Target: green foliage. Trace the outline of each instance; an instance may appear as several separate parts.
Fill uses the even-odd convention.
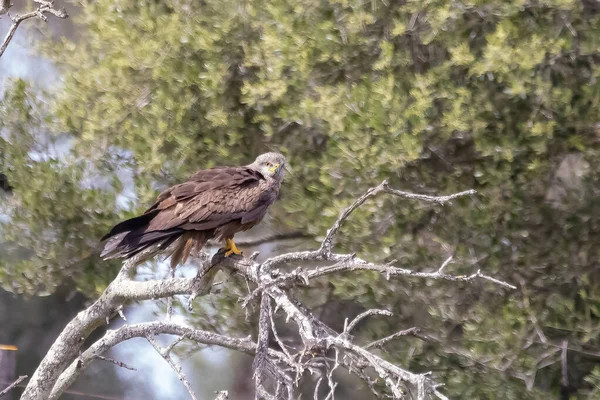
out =
[[[162,186],[182,179],[201,167],[247,162],[264,149],[277,148],[289,157],[294,173],[285,181],[283,199],[273,210],[279,224],[322,236],[342,209],[368,188],[388,178],[392,186],[423,193],[447,193],[474,187],[480,194],[443,208],[384,197],[369,201],[343,227],[338,246],[381,261],[398,260],[398,266],[435,269],[451,251],[457,258],[447,269],[454,273],[472,273],[479,268],[520,285],[518,291],[506,292],[487,284],[457,285],[446,282],[387,281],[370,273],[332,279],[334,299],[393,309],[395,322],[366,324],[361,335],[365,341],[414,324],[439,335],[435,344],[400,340],[391,353],[417,371],[432,368],[456,398],[542,398],[559,390],[561,354],[548,352],[564,339],[581,351],[598,347],[600,293],[597,243],[600,238],[598,124],[600,119],[599,16],[590,1],[475,1],[462,3],[433,0],[398,2],[300,1],[161,1],[85,1],[77,18],[82,38],[50,45],[43,51],[63,67],[64,86],[51,95],[53,108],[32,106],[35,96],[20,82],[1,105],[0,128],[19,140],[2,139],[0,171],[7,174],[16,191],[8,207],[7,237],[29,252],[24,262],[3,261],[0,280],[13,290],[33,292],[42,283],[49,291],[68,277],[79,288],[100,290],[112,272],[89,255],[99,237],[123,215],[114,203],[125,182],[116,173],[124,169],[132,173],[135,210],[140,211]],[[65,159],[31,160],[38,132],[48,125],[72,142]],[[569,363],[581,395],[592,390],[597,372],[590,363]],[[91,188],[80,183],[91,170],[106,184]]]
[[[17,81],[0,102],[0,151],[1,156],[0,168],[6,175],[15,193],[2,204],[1,210],[7,217],[0,226],[6,247],[0,260],[0,281],[6,289],[18,292],[33,292],[44,293],[53,290],[61,284],[71,285],[75,283],[81,290],[94,292],[102,289],[113,277],[115,269],[98,264],[92,255],[98,237],[108,228],[115,211],[115,196],[113,191],[96,188],[96,178],[85,158],[62,154],[67,144],[61,135],[48,135],[44,127],[49,123],[46,116],[50,114],[41,101],[27,91],[27,85],[22,81]]]

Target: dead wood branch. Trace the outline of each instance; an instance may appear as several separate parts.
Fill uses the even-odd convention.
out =
[[[0,397],[2,397],[8,393],[10,391],[16,387],[29,376],[25,375],[22,375],[24,376],[19,376],[14,382],[0,392]]]
[[[99,355],[96,356],[97,359],[106,361],[114,364],[120,367],[133,371],[137,371],[137,369],[126,364],[120,361],[112,359]]]
[[[181,381],[188,391],[192,400],[198,400],[186,376],[183,371],[181,366],[171,357],[170,352],[173,347],[173,344],[167,348],[161,347],[156,341],[154,336],[151,335],[146,337],[147,340],[155,349],[171,367],[176,373],[180,381]]]
[[[409,398],[413,392],[417,399],[447,399],[438,389],[439,385],[429,373],[414,373],[393,364],[371,351],[398,337],[410,334],[418,336],[418,328],[408,329],[364,346],[353,343],[351,333],[364,318],[375,315],[392,315],[388,310],[369,310],[359,315],[346,325],[343,332],[336,332],[320,321],[300,302],[290,294],[289,289],[295,285],[310,285],[312,279],[332,274],[364,270],[379,272],[383,278],[410,277],[468,283],[477,280],[484,280],[505,289],[514,289],[513,285],[479,272],[467,276],[444,273],[445,267],[450,263],[451,257],[430,273],[394,267],[393,263],[377,264],[362,259],[353,254],[333,253],[333,243],[344,221],[369,198],[384,193],[408,199],[445,204],[458,197],[472,195],[473,190],[440,197],[412,194],[392,189],[385,182],[369,190],[342,213],[334,224],[317,250],[287,253],[269,259],[258,264],[253,257],[245,258],[237,256],[225,257],[222,251],[202,263],[195,278],[169,278],[164,280],[136,281],[131,278],[136,265],[153,254],[141,254],[126,262],[117,276],[96,302],[76,316],[61,333],[32,377],[21,400],[57,399],[95,359],[103,359],[102,354],[117,344],[135,337],[145,337],[177,373],[193,399],[195,396],[187,379],[169,354],[174,346],[182,340],[188,340],[199,344],[220,346],[254,355],[256,397],[268,399],[281,398],[295,399],[294,389],[307,372],[320,375],[315,392],[316,397],[322,382],[327,382],[327,399],[334,399],[337,383],[334,378],[334,370],[344,368],[360,377],[378,397]],[[166,298],[176,295],[189,295],[188,308],[192,305],[193,299],[210,293],[214,277],[218,268],[241,275],[254,288],[244,305],[255,297],[261,299],[258,338],[254,341],[249,338],[235,338],[182,326],[171,320],[121,326],[118,330],[111,330],[80,354],[82,344],[91,333],[119,310],[127,301]],[[285,345],[278,336],[275,324],[277,310],[283,311],[286,322],[291,321],[296,325],[299,341],[294,345]],[[153,339],[160,334],[178,335],[177,341],[164,349]],[[282,274],[274,268],[301,264],[292,273]],[[281,351],[268,347],[271,332]],[[375,385],[374,375],[385,384],[385,391]],[[304,265],[314,262],[325,264],[311,269]]]
[[[55,9],[53,0],[34,0],[38,5],[36,10],[20,15],[16,15],[15,17],[11,17],[12,24],[0,47],[0,56],[1,58],[6,49],[13,38],[19,25],[24,21],[31,18],[37,17],[47,22],[46,14],[51,14],[59,18],[64,19],[68,18],[67,12],[63,9]],[[3,0],[0,3],[0,15],[8,13],[9,8],[12,6],[10,0]]]
[[[216,396],[215,400],[225,400],[229,399],[229,396],[228,391],[220,391],[215,394],[217,394],[217,398]]]

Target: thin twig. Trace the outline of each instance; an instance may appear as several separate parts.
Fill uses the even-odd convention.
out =
[[[8,393],[8,392],[16,387],[24,380],[28,378],[28,376],[26,375],[22,375],[24,376],[21,376],[11,384],[0,392],[0,397],[2,397]]]
[[[400,331],[381,339],[375,341],[370,343],[364,347],[367,350],[373,348],[380,348],[389,342],[399,337],[411,335],[416,335],[420,332],[419,328],[413,327],[408,329]]]
[[[11,26],[3,42],[0,46],[0,58],[8,46],[14,35],[20,23],[27,19],[32,18],[38,16],[37,11],[33,11],[23,15],[15,17]]]
[[[269,312],[271,330],[273,334],[276,341],[283,352],[291,359],[292,357],[288,350],[287,351],[287,347],[282,341],[279,337],[275,324],[275,323],[272,311],[270,314]]]
[[[370,309],[360,314],[351,321],[344,330],[345,333],[349,333],[355,328],[358,323],[368,316],[377,315],[393,316],[393,313],[387,310],[374,309]]]
[[[442,274],[445,267],[452,261],[453,257],[452,255],[446,259],[442,264],[439,269],[438,268],[437,274],[441,275]]]
[[[122,362],[99,355],[95,358],[102,360],[112,363],[118,366],[129,370],[136,371],[137,371],[137,369],[126,364]]]
[[[59,18],[64,19],[68,17],[68,15],[64,9],[56,10],[58,9],[53,8],[53,2],[51,1],[35,0],[39,5],[36,10],[12,18],[12,24],[0,47],[0,56],[1,58],[6,49],[13,38],[15,33],[21,22],[31,18],[38,17],[44,21],[48,20],[44,14],[49,13]],[[0,10],[0,15],[6,13],[10,7],[10,1],[3,0]]]
[[[320,385],[323,379],[323,377],[319,377],[319,378],[315,386],[314,394],[313,396],[313,400],[319,400],[318,393]]]
[[[310,279],[338,272],[347,271],[368,270],[381,272],[388,278],[394,276],[404,276],[445,280],[457,282],[469,282],[478,279],[487,280],[505,288],[516,289],[516,286],[489,276],[484,274],[479,269],[476,273],[469,275],[453,275],[434,272],[421,272],[400,268],[392,267],[388,265],[383,265],[373,264],[357,258],[350,260],[346,260],[342,257],[337,257],[342,261],[331,266],[323,267],[319,268],[308,273]]]
[[[166,351],[166,349],[164,349],[158,344],[153,336],[147,336],[146,338],[148,341],[155,349],[167,362],[176,373],[180,381],[181,381],[188,391],[192,400],[197,400],[196,396],[190,384],[181,368],[171,357]]]
[[[121,319],[123,319],[123,321],[127,321],[127,319],[124,314],[123,310],[123,306],[121,305],[122,306],[118,307],[117,312]]]
[[[165,354],[170,355],[174,348],[182,341],[187,338],[187,334],[184,334],[177,338],[177,339],[164,349]]]
[[[333,374],[336,369],[340,366],[339,359],[339,351],[336,347],[335,352],[335,362],[333,368],[331,368],[327,376],[328,382],[328,386],[330,390],[325,400],[335,400],[335,390],[338,385],[338,383],[333,381]]]
[[[433,196],[417,194],[402,191],[395,189],[389,187],[387,180],[384,180],[381,184],[368,190],[367,192],[355,201],[345,210],[341,214],[327,234],[322,243],[320,251],[326,253],[331,252],[333,242],[342,224],[350,215],[354,211],[362,205],[368,198],[373,197],[383,192],[402,198],[417,200],[436,203],[442,205],[456,198],[475,194],[476,190],[468,190],[450,195],[440,196]]]

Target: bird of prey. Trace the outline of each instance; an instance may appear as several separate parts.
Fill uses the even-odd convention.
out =
[[[230,167],[219,167],[198,171],[185,182],[169,188],[160,194],[154,204],[141,215],[119,223],[101,240],[107,240],[101,255],[104,259],[117,258],[130,258],[146,250],[153,255],[163,251],[171,255],[171,268],[186,261],[192,251],[197,254],[209,239],[225,240],[225,256],[242,254],[233,241],[234,234],[251,228],[260,222],[265,215],[269,206],[277,199],[284,174],[285,159],[282,154],[270,152],[258,156],[254,162],[246,166]]]

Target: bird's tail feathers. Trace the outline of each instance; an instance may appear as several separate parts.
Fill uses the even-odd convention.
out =
[[[176,244],[174,245],[172,253],[170,254],[171,260],[171,268],[175,268],[176,265],[185,263],[192,252],[197,257],[209,238],[209,236],[206,231],[187,231],[180,236]]]
[[[146,250],[155,255],[155,251],[150,247],[155,247],[157,252],[169,249],[171,258],[171,267],[185,263],[192,252],[197,255],[211,236],[214,231],[191,231],[180,228],[175,228],[163,230],[149,230],[149,224],[159,211],[142,215],[122,222],[115,226],[102,240],[107,240],[100,255],[103,259],[130,258]]]
[[[120,232],[114,236],[110,237],[104,246],[101,256],[103,259],[120,258],[129,258],[147,249],[152,246],[160,246],[161,249],[165,249],[169,246],[182,235],[183,231],[178,229],[162,231],[155,231],[145,232],[146,227],[142,227],[131,231]]]
[[[113,227],[109,233],[102,237],[101,242],[107,239],[115,236],[121,233],[128,233],[137,229],[147,226],[154,217],[158,214],[158,210],[153,211],[121,222]]]

